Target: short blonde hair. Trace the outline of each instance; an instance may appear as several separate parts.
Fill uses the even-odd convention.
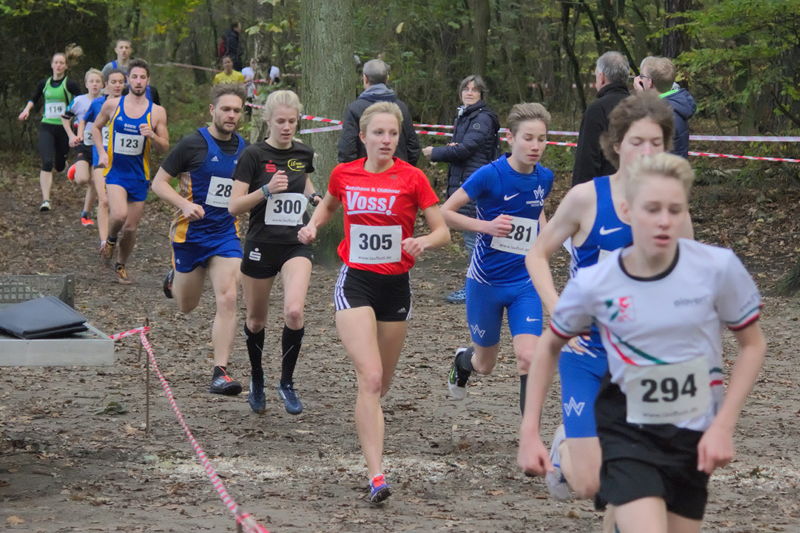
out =
[[[276,108],[281,105],[297,110],[298,116],[302,114],[303,107],[297,94],[290,90],[278,90],[271,93],[268,97],[265,103],[263,115],[264,120],[268,122]]]
[[[661,93],[669,91],[672,87],[676,77],[676,69],[673,63],[669,58],[657,56],[644,59],[642,66],[642,72],[649,76],[652,81],[655,88]]]
[[[95,68],[91,68],[86,71],[84,78],[84,85],[88,83],[89,78],[91,75],[95,75],[99,77],[103,83],[104,84],[105,84],[105,80],[103,75],[101,71]]]
[[[551,115],[542,104],[536,103],[522,103],[514,105],[511,109],[507,118],[508,129],[511,131],[512,135],[516,134],[520,124],[523,122],[531,120],[539,120],[543,122],[546,128],[548,127],[551,119]]]
[[[381,101],[371,104],[362,114],[359,121],[359,128],[361,133],[365,133],[372,119],[376,114],[389,114],[395,117],[398,124],[398,128],[402,128],[403,119],[402,112],[399,106],[395,102]]]
[[[650,156],[643,157],[631,165],[625,185],[625,197],[628,203],[632,203],[636,195],[645,181],[650,178],[655,176],[675,179],[679,181],[686,193],[688,199],[695,177],[695,173],[686,159],[676,155],[664,152]]]

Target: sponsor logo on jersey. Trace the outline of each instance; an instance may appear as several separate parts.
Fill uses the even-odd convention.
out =
[[[509,195],[504,195],[504,200],[507,201],[508,201],[514,198],[520,194],[521,193],[515,193],[517,194]]]
[[[260,261],[262,256],[258,248],[254,248],[256,249],[251,250],[248,256],[250,260],[255,261]]]
[[[599,232],[601,236],[605,236],[620,230],[623,228],[621,227],[605,228],[605,226],[601,226]]]
[[[530,323],[539,321],[541,319],[536,318],[526,317],[526,322],[528,322]]]
[[[532,192],[534,196],[534,200],[531,200],[524,202],[532,207],[542,207],[544,204],[544,200],[545,192],[544,188],[539,184]]]
[[[292,171],[304,171],[305,169],[305,163],[296,159],[290,159],[287,163],[287,168]]]
[[[609,320],[616,322],[625,322],[634,320],[634,310],[632,297],[628,296],[616,298],[604,301],[605,305],[609,313]]]
[[[219,162],[219,158],[215,155],[213,157],[212,155],[211,162]]]
[[[477,334],[480,338],[483,338],[485,334],[486,330],[484,329],[480,329],[478,324],[472,324],[471,323],[470,328],[473,334]]]
[[[278,167],[272,161],[268,161],[265,165],[264,168],[267,173],[274,173],[278,171]]]
[[[573,410],[577,416],[581,416],[583,409],[585,405],[585,402],[576,402],[575,398],[571,396],[568,403],[562,401],[564,412],[567,417],[571,416]]]
[[[348,214],[355,214],[368,213],[392,215],[392,208],[397,199],[396,195],[378,197],[370,195],[366,195],[359,191],[354,191],[348,190],[346,193],[346,204]],[[381,189],[374,192],[381,192]]]
[[[699,305],[708,300],[709,295],[706,295],[693,298],[680,298],[674,301],[674,306],[679,307],[684,306]]]

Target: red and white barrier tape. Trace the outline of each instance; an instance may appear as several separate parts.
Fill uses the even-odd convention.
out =
[[[794,163],[800,163],[800,159],[771,157],[765,156],[755,156],[739,155],[715,153],[698,152],[690,151],[688,155],[717,158],[724,158],[737,159],[750,160]]]
[[[324,122],[341,125],[343,121],[339,120],[321,117],[310,115],[302,115],[301,118],[305,120],[309,120],[313,121]]]
[[[334,125],[332,126],[323,127],[315,128],[303,129],[296,132],[299,134],[304,134],[324,132],[335,131],[343,129],[341,125]]]
[[[163,391],[195,453],[206,474],[223,502],[246,533],[269,533],[268,529],[261,525],[249,514],[241,512],[238,505],[229,494],[224,484],[221,480],[206,454],[195,438],[178,406],[168,382],[159,369],[155,356],[146,334],[151,328],[144,326],[110,336],[114,341],[139,333],[141,342],[148,355],[150,363],[161,384]]]

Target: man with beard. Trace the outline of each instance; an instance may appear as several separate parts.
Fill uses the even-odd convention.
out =
[[[149,152],[153,144],[161,153],[169,149],[169,137],[167,127],[167,117],[165,109],[147,98],[146,92],[150,77],[149,65],[142,59],[133,59],[129,64],[129,94],[116,98],[109,98],[104,104],[93,126],[93,138],[102,139],[101,127],[109,123],[108,150],[99,143],[95,146],[98,152],[98,166],[104,168],[110,212],[108,239],[100,255],[109,263],[118,244],[119,250],[115,265],[117,281],[122,284],[131,284],[126,265],[135,245],[137,228],[141,219],[150,184]]]
[[[242,385],[228,375],[226,369],[231,352],[236,329],[237,291],[242,251],[235,218],[229,214],[228,208],[236,165],[247,143],[235,131],[240,121],[244,107],[245,91],[241,85],[222,84],[213,86],[209,108],[212,121],[210,126],[200,128],[182,139],[162,163],[153,181],[153,191],[161,198],[176,207],[178,211],[170,232],[173,250],[173,264],[164,281],[164,292],[167,297],[175,297],[180,312],[188,313],[197,307],[203,292],[206,275],[210,278],[215,295],[216,311],[211,333],[214,356],[214,365],[210,393],[233,395],[241,393]],[[181,193],[176,192],[170,184],[170,179],[181,175]]]

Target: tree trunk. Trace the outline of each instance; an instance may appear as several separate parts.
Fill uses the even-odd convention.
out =
[[[354,28],[353,21],[355,17],[353,0],[306,0],[301,11],[301,62],[303,66],[300,93],[307,113],[325,117],[339,117],[351,98],[351,90],[354,82],[353,77]],[[314,164],[316,170],[315,185],[322,193],[326,190],[330,172],[337,163],[337,143],[339,135],[336,131],[313,134],[303,139],[316,150]],[[340,222],[341,217],[335,217],[320,235],[317,256],[324,261],[335,258],[335,248],[341,237],[341,224],[333,224],[334,220]]]
[[[488,34],[490,23],[490,8],[488,0],[470,0],[470,6],[473,17],[473,45],[474,49],[472,65],[472,74],[486,75]]]
[[[688,34],[681,30],[673,30],[662,37],[662,56],[670,58],[676,58],[683,52],[690,48],[690,42]],[[667,30],[685,22],[685,18],[670,16],[675,13],[684,12],[691,8],[691,0],[665,0],[664,2],[666,15],[665,26]]]
[[[583,88],[583,81],[580,70],[580,64],[574,50],[574,42],[572,32],[570,29],[570,13],[571,9],[569,4],[563,2],[561,16],[563,45],[571,66],[573,73],[573,77],[580,104],[582,111],[586,110],[586,100]]]

